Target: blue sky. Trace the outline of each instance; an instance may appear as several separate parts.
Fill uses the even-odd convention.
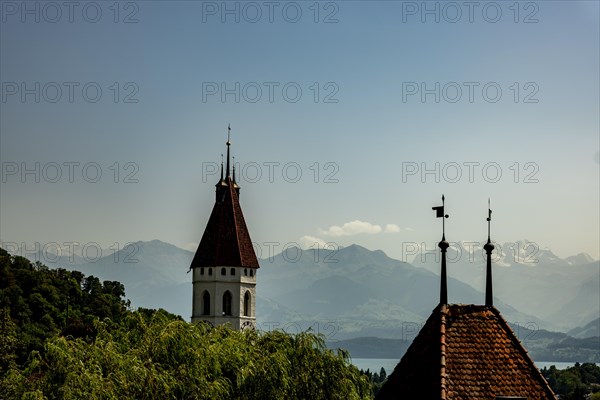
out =
[[[494,209],[493,236],[499,243],[527,239],[564,257],[584,251],[599,258],[599,9],[596,1],[475,2],[472,17],[463,2],[333,1],[272,2],[272,17],[264,2],[137,1],[129,2],[76,2],[70,22],[68,9],[61,3],[2,1],[0,35],[0,82],[0,154],[3,167],[0,196],[0,239],[4,242],[93,242],[105,246],[155,238],[191,249],[200,239],[214,201],[212,168],[225,150],[227,124],[231,124],[243,208],[253,240],[266,249],[265,242],[304,243],[314,240],[346,245],[357,243],[401,259],[403,244],[415,241],[433,247],[441,232],[432,210],[447,195],[447,240],[484,241],[488,196]],[[422,168],[440,171],[421,176]],[[275,173],[269,180],[269,164]]]

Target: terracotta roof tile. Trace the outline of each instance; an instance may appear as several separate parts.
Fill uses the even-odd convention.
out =
[[[523,347],[499,312],[495,307],[472,305],[440,305],[433,312],[379,393],[376,399],[437,399],[462,400],[492,400],[499,396],[520,396],[532,400],[557,399]]]

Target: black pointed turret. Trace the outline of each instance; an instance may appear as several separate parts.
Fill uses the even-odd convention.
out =
[[[227,147],[227,153],[226,172],[226,177],[230,177],[230,146],[231,144],[230,139],[230,135],[231,129],[229,124],[228,126],[228,139],[226,143]]]
[[[223,200],[225,191],[227,186],[224,179],[223,174],[223,154],[221,154],[221,172],[220,179],[215,186],[216,188],[216,199],[215,197],[216,202],[219,202]]]
[[[232,157],[233,165],[233,169],[232,167],[233,172],[232,181],[233,186],[239,197],[240,188],[236,181],[236,177],[235,173],[236,169],[235,162],[235,157]]]
[[[224,178],[223,173],[223,163],[224,165],[223,158],[223,154],[221,154],[221,175],[220,179],[222,182]]]
[[[232,164],[233,174],[232,179],[234,183],[236,182],[235,171],[235,157],[232,157],[233,165]]]
[[[444,195],[442,195],[442,206],[432,207],[432,209],[436,211],[436,218],[443,218],[443,230],[442,239],[437,246],[440,248],[442,254],[441,265],[441,272],[440,295],[440,304],[448,304],[447,277],[446,254],[449,244],[445,238],[445,219],[449,217],[449,215],[445,214],[444,215],[445,199]]]
[[[493,306],[493,296],[492,273],[492,267],[491,262],[492,252],[495,247],[491,242],[490,235],[490,231],[491,217],[492,211],[490,207],[490,202],[488,198],[488,216],[487,220],[488,224],[488,238],[487,242],[484,246],[484,251],[485,249],[487,257],[486,264],[486,283],[485,306]]]

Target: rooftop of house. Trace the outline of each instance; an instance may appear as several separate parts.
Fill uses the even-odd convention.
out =
[[[422,329],[390,376],[378,395],[376,399],[463,399],[492,400],[504,396],[539,400],[556,399],[554,394],[518,339],[495,307],[478,305],[440,304],[432,313]]]

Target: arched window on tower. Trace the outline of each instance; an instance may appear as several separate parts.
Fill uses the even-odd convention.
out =
[[[250,316],[251,306],[251,296],[249,291],[246,291],[244,297],[244,316]]]
[[[244,270],[244,275],[247,276],[248,275],[248,271],[246,267]]]
[[[250,269],[250,276],[253,277],[253,269]]]
[[[230,271],[230,275],[235,276],[235,268],[231,268]]]
[[[203,275],[204,275],[204,267],[201,267],[200,274]]]
[[[228,315],[228,316],[232,315],[232,296],[230,292],[226,291],[223,296],[223,315]]]
[[[208,291],[204,291],[202,298],[202,305],[203,315],[210,315],[210,293],[209,295]]]
[[[212,276],[212,268],[209,268],[208,271],[208,275],[211,276]]]
[[[221,268],[221,275],[225,276],[226,274],[226,268]]]

